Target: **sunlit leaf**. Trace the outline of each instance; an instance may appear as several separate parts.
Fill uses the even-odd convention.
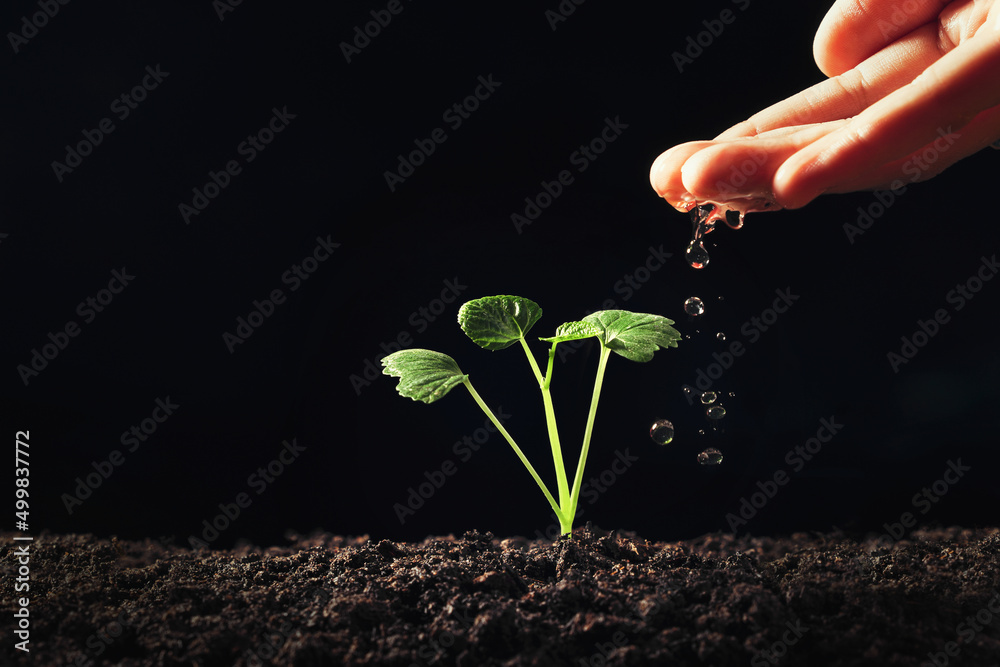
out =
[[[401,395],[419,401],[430,404],[447,394],[450,390],[464,381],[468,376],[462,373],[455,360],[446,354],[424,349],[404,349],[382,358],[383,374],[400,378],[397,389]]]
[[[675,322],[662,316],[618,310],[607,310],[593,313],[582,320],[600,329],[597,336],[605,347],[630,360],[644,362],[651,360],[655,352],[661,348],[676,347],[681,335],[671,325]]]
[[[459,324],[468,337],[479,346],[492,351],[503,349],[522,339],[542,315],[542,311],[538,304],[526,298],[506,295],[478,298],[463,304],[458,313]]]
[[[591,323],[583,321],[576,321],[563,324],[558,327],[554,336],[540,339],[545,342],[563,342],[588,338],[600,335],[603,332],[601,328]]]

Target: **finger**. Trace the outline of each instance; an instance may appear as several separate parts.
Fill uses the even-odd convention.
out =
[[[943,136],[958,134],[952,128],[962,128],[980,112],[1000,104],[1000,87],[996,86],[996,72],[1000,70],[1000,27],[996,15],[977,34],[945,55],[911,83],[884,98],[853,118],[846,125],[795,154],[775,173],[776,196],[790,207],[802,206],[825,190],[870,170],[871,165],[886,164],[905,156]]]
[[[940,173],[953,164],[991,144],[1000,136],[1000,107],[994,107],[981,113],[971,122],[963,128],[960,135],[951,137],[936,137],[935,140],[904,157],[880,166],[862,176],[848,180],[827,191],[831,192],[849,192],[861,190],[888,189],[899,190],[909,184],[926,180]]]
[[[889,44],[928,22],[935,21],[941,11],[952,0],[894,0],[890,2],[875,0],[837,0],[825,16],[816,34],[813,47],[814,57],[821,71],[828,76],[835,76],[850,70]]]
[[[755,135],[783,126],[819,123],[854,116],[899,88],[909,83],[941,56],[934,31],[928,28],[906,36],[860,64],[856,68],[815,85],[767,108],[719,135],[715,140],[725,140]]]
[[[681,168],[690,156],[713,143],[709,141],[694,141],[675,146],[657,157],[651,166],[650,175],[650,183],[659,196],[663,197],[673,206],[680,208],[682,204],[692,200],[683,185],[681,175]]]
[[[772,185],[774,175],[784,161],[805,147],[832,132],[847,121],[833,121],[829,123],[793,128],[782,128],[754,138],[725,142],[713,143],[690,155],[680,169],[682,186],[697,201],[713,200],[718,202],[738,198],[755,197],[772,198]]]

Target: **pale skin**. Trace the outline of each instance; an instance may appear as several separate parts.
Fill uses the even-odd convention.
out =
[[[673,204],[762,196],[773,199],[782,208],[801,208],[822,194],[885,188],[929,179],[958,161],[1000,139],[1000,0],[836,0],[816,33],[813,55],[821,71],[829,78],[763,110],[708,141],[693,141],[675,146],[656,158],[649,177],[655,191]],[[733,179],[732,165],[751,164],[757,165],[746,178]]]

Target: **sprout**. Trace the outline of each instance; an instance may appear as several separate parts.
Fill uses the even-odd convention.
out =
[[[383,374],[400,378],[397,389],[402,396],[430,404],[437,401],[458,385],[464,385],[479,406],[509,443],[545,496],[559,520],[562,534],[570,534],[577,507],[599,399],[606,366],[612,352],[632,361],[649,362],[658,349],[677,346],[680,335],[671,325],[675,322],[661,316],[618,310],[597,311],[580,321],[566,323],[558,327],[554,336],[538,339],[551,344],[544,376],[527,344],[526,335],[543,313],[536,302],[521,297],[501,295],[476,299],[463,304],[458,315],[459,324],[469,338],[485,350],[501,350],[520,342],[541,390],[549,437],[557,478],[558,502],[514,440],[476,391],[469,379],[450,356],[425,349],[401,350],[382,358]],[[596,337],[601,345],[601,353],[579,459],[571,489],[566,473],[550,391],[556,346],[560,343]]]

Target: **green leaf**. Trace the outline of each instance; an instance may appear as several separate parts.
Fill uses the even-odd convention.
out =
[[[482,348],[493,351],[506,348],[523,338],[542,315],[542,311],[538,304],[526,298],[506,295],[499,295],[472,300],[463,304],[458,313],[458,321],[465,334]]]
[[[424,349],[404,349],[382,358],[383,374],[400,378],[397,389],[402,396],[430,404],[444,396],[452,389],[466,380],[468,376],[462,373],[455,360],[446,354]]]
[[[556,343],[582,339],[601,335],[603,330],[599,327],[584,321],[577,321],[561,324],[556,331],[555,336],[539,339],[544,342],[552,342]]]
[[[607,310],[593,313],[582,320],[602,329],[598,336],[604,346],[627,359],[642,362],[650,361],[659,348],[676,347],[681,335],[671,325],[675,322],[662,316],[618,310]]]

